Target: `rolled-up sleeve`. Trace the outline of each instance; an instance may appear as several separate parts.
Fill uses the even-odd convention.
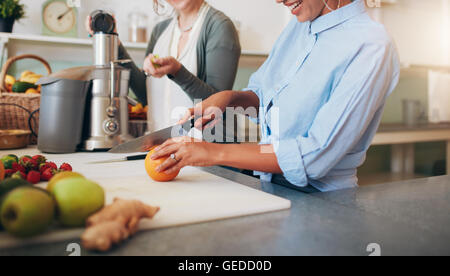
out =
[[[286,179],[294,185],[305,187],[310,179],[317,180],[321,179],[358,145],[364,135],[372,135],[376,133],[368,133],[369,125],[374,124],[378,125],[386,98],[393,90],[398,82],[399,72],[398,58],[393,44],[373,44],[366,45],[354,56],[327,101],[319,110],[307,134],[293,139],[280,139],[275,147],[277,159]]]

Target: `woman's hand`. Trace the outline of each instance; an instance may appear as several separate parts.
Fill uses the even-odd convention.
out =
[[[86,17],[85,24],[85,28],[89,35],[92,36],[94,35],[94,32],[91,27],[92,19],[92,18],[90,15]],[[117,33],[117,22],[114,15],[111,16],[114,18],[115,23],[115,27],[114,32]],[[120,44],[120,41],[119,42]]]
[[[92,36],[94,35],[94,33],[91,27],[92,19],[92,17],[91,16],[87,16],[85,22],[85,28],[89,35]]]
[[[145,72],[157,78],[161,78],[167,75],[171,75],[175,76],[182,67],[181,63],[174,58],[169,56],[169,57],[160,58],[152,54],[151,54],[144,60],[144,64],[143,68]]]
[[[237,92],[231,91],[222,91],[211,96],[202,102],[196,104],[194,108],[190,108],[186,113],[184,117],[179,121],[179,124],[182,124],[189,120],[193,117],[199,119],[196,119],[194,127],[199,129],[208,128],[212,127],[218,123],[222,117],[223,112],[233,103],[235,94]]]
[[[193,166],[204,167],[218,165],[218,156],[219,152],[215,149],[221,145],[204,142],[190,137],[179,137],[167,140],[165,143],[155,148],[155,153],[150,157],[154,160],[174,154],[175,159],[169,158],[162,164],[155,169],[159,172],[163,172],[170,174],[178,171],[186,166]]]

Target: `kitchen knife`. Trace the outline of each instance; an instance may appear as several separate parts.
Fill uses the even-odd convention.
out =
[[[124,158],[106,160],[98,161],[88,162],[88,164],[100,164],[115,163],[129,161],[134,161],[143,160],[146,158],[147,154],[141,154],[143,155],[138,155],[123,157]]]
[[[168,139],[177,137],[186,136],[194,126],[195,120],[194,118],[182,125],[177,125],[160,130],[119,145],[111,149],[108,153],[123,153],[144,152],[148,151],[154,146],[159,145],[163,143]]]

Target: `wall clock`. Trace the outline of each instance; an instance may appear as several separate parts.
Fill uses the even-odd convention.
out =
[[[78,14],[77,9],[71,5],[69,6],[66,0],[49,0],[43,4],[42,11],[43,34],[52,36],[73,37],[78,37],[78,19],[77,21]]]

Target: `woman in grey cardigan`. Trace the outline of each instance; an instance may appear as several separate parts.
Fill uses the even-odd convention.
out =
[[[154,27],[146,53],[146,58],[144,62],[144,70],[142,70],[134,63],[127,65],[131,70],[130,87],[141,102],[149,105],[149,130],[156,130],[176,123],[185,110],[193,106],[195,100],[203,100],[217,92],[232,89],[236,75],[241,49],[237,32],[231,20],[223,13],[210,6],[203,0],[166,0],[173,7],[175,16],[158,24]],[[121,44],[119,51],[119,59],[129,59],[130,56]],[[155,8],[159,6],[158,0],[154,0]]]

